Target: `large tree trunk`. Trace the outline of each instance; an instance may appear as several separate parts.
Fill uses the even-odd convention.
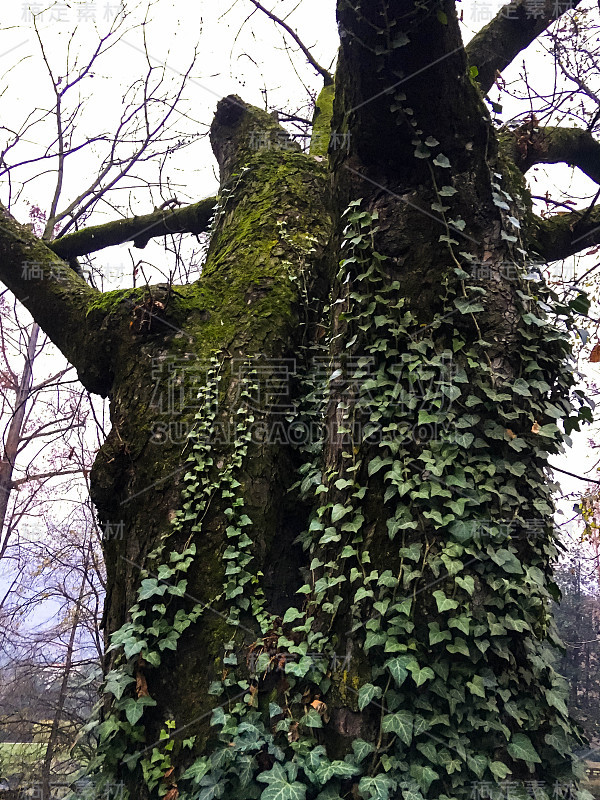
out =
[[[561,447],[556,417],[571,415],[566,337],[551,324],[548,292],[529,281],[526,248],[536,244],[536,228],[521,173],[499,143],[477,87],[470,76],[453,5],[338,2],[342,45],[337,73],[329,163],[315,140],[310,155],[299,153],[273,118],[233,96],[220,102],[210,134],[223,181],[202,280],[185,287],[158,286],[98,296],[70,275],[54,293],[70,302],[62,331],[56,330],[33,286],[10,282],[76,365],[88,388],[110,395],[113,428],[93,467],[93,495],[104,530],[108,583],[105,624],[110,647],[98,767],[107,780],[125,781],[133,797],[274,798],[465,798],[509,779],[513,797],[526,797],[533,780],[541,798],[573,781],[578,735],[566,713],[564,688],[551,667],[550,646],[556,643],[549,610],[555,547],[546,457]],[[319,103],[316,133],[326,130],[333,87],[327,86]],[[14,260],[19,246],[4,235],[1,254]],[[24,238],[24,232],[7,219],[2,226]]]

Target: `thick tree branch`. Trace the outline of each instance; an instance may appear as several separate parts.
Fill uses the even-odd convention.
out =
[[[477,80],[484,94],[488,94],[496,79],[497,73],[502,71],[558,17],[556,0],[546,0],[543,9],[536,7],[534,15],[529,0],[516,0],[505,5],[498,13],[491,22],[478,32],[466,47],[467,58],[470,65],[478,68]],[[565,3],[564,12],[577,6],[580,0],[572,0],[569,4]]]
[[[283,20],[268,10],[257,0],[251,0],[254,6],[286,31],[293,39],[300,48],[307,60],[319,74],[323,77],[325,86],[333,84],[333,77],[330,72],[320,65],[312,55],[309,49],[303,43],[296,32]]]
[[[511,138],[503,137],[509,145],[513,159],[521,171],[526,172],[533,164],[546,163],[565,163],[579,168],[594,181],[600,185],[600,143],[596,141],[589,131],[577,128],[555,127],[537,127],[534,121],[529,121],[513,131],[507,131]]]
[[[569,257],[589,247],[600,244],[600,207],[595,207],[590,212],[576,211],[569,213],[560,213],[547,218],[536,218],[537,232],[536,241],[540,254],[545,261],[554,261]]]
[[[114,221],[101,225],[88,227],[55,240],[49,246],[60,258],[68,259],[98,251],[104,248],[132,241],[135,247],[143,249],[151,238],[172,234],[185,233],[199,234],[207,231],[216,201],[216,197],[209,197],[197,203],[177,209],[157,210],[149,214]]]
[[[35,320],[78,371],[79,378],[89,391],[106,394],[110,384],[109,349],[97,317],[91,318],[88,313],[91,305],[101,294],[83,280],[43,242],[16,221],[4,207],[0,204],[0,280],[8,287],[30,312]]]

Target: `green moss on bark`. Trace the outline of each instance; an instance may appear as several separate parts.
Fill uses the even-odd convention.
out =
[[[333,84],[323,87],[317,99],[313,121],[313,127],[310,148],[310,155],[327,157],[329,143],[331,135],[331,126],[333,115],[333,106],[335,93],[335,89]]]

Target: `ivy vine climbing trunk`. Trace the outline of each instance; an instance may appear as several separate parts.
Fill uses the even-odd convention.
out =
[[[5,213],[0,224],[1,276],[77,368],[88,389],[111,397],[112,431],[94,463],[92,491],[104,532],[108,582],[105,621],[108,648],[96,770],[100,781],[124,781],[131,798],[305,800],[487,797],[509,785],[512,797],[553,797],[577,780],[579,734],[566,713],[564,685],[551,664],[557,640],[550,614],[555,543],[548,458],[588,410],[580,410],[569,362],[568,332],[573,309],[559,304],[531,272],[531,261],[588,244],[590,232],[551,226],[535,218],[509,132],[495,132],[461,38],[454,3],[338,0],[341,46],[336,79],[319,96],[310,152],[302,154],[273,117],[232,96],[220,101],[210,133],[222,181],[203,276],[194,284],[97,293],[72,272],[53,282],[49,275],[61,259],[85,250],[85,231],[45,247]],[[485,34],[496,43],[499,25],[507,48],[497,58],[502,70],[513,45],[504,17]],[[41,263],[43,278],[24,282],[16,268],[26,258]],[[208,210],[205,203],[177,216],[196,232]],[[518,28],[518,51],[544,27]],[[137,218],[122,226],[128,239],[144,238]],[[495,62],[480,35],[475,53],[486,52],[486,76]],[[116,232],[95,230],[92,239],[114,243]],[[157,211],[148,223],[160,233],[167,223]],[[48,304],[64,309],[59,324]]]

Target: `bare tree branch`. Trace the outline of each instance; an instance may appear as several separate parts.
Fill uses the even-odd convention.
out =
[[[516,0],[505,5],[498,13],[491,22],[479,31],[465,48],[469,64],[478,68],[477,80],[484,94],[488,94],[494,83],[498,73],[502,72],[514,59],[523,50],[550,26],[552,22],[560,16],[560,7],[555,0],[547,0],[539,14],[532,14],[527,0]],[[569,3],[565,3],[563,13],[577,6],[580,0],[573,0]]]
[[[268,10],[257,0],[250,0],[256,8],[263,12],[269,18],[284,29],[293,39],[300,48],[307,60],[319,74],[323,77],[325,86],[333,84],[333,77],[329,71],[320,65],[312,55],[310,51],[303,43],[296,32],[283,20]]]
[[[107,247],[132,241],[135,247],[143,249],[151,238],[179,233],[187,233],[198,234],[206,232],[216,201],[216,197],[209,197],[197,203],[177,209],[160,209],[148,214],[114,221],[101,225],[88,227],[55,240],[48,245],[61,258],[67,259],[92,253]]]

